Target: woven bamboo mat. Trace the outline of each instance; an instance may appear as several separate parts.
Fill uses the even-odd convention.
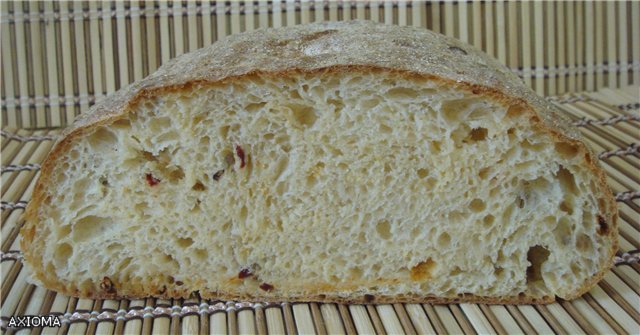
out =
[[[1,155],[2,170],[1,283],[1,324],[3,333],[66,334],[132,334],[171,333],[290,334],[422,334],[426,333],[505,334],[525,333],[596,334],[640,334],[640,267],[632,252],[640,248],[640,110],[640,87],[630,87],[616,90],[604,89],[597,92],[567,95],[550,99],[579,126],[590,145],[598,152],[619,204],[620,218],[620,245],[618,263],[596,287],[579,299],[540,306],[517,306],[466,304],[446,305],[414,304],[348,305],[309,303],[289,304],[228,302],[192,300],[92,300],[72,298],[28,284],[22,267],[17,236],[23,210],[29,200],[40,164],[51,148],[58,130],[43,130],[31,131],[6,128],[2,130]],[[62,328],[8,328],[11,315],[42,315],[57,314],[62,321]]]

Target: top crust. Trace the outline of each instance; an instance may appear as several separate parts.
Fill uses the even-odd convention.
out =
[[[519,113],[526,113],[533,127],[550,134],[558,141],[576,146],[584,157],[585,163],[597,177],[600,193],[595,195],[601,202],[600,214],[610,223],[609,238],[614,240],[609,260],[603,268],[571,296],[576,297],[584,293],[602,278],[612,264],[617,247],[617,209],[615,200],[606,183],[605,174],[598,164],[596,156],[584,145],[579,131],[553,106],[524,85],[520,79],[497,61],[475,48],[448,37],[421,28],[392,26],[363,21],[325,23],[274,29],[265,29],[230,36],[210,46],[171,60],[149,76],[114,93],[77,118],[74,124],[66,129],[41,168],[41,174],[34,191],[33,198],[24,214],[27,221],[21,232],[23,238],[21,245],[27,260],[38,265],[37,256],[29,254],[28,246],[33,241],[39,220],[38,211],[56,161],[69,147],[75,138],[99,126],[111,123],[125,117],[140,100],[170,91],[189,90],[191,85],[218,83],[230,83],[239,78],[259,73],[280,76],[295,72],[347,71],[351,69],[380,70],[394,72],[400,77],[431,78],[494,100],[509,106],[516,106]],[[490,302],[528,302],[526,298],[513,300],[505,298]],[[470,297],[461,301],[477,301],[477,298]]]

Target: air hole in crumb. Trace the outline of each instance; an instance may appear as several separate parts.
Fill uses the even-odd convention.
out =
[[[450,236],[447,232],[444,232],[440,234],[437,241],[439,248],[448,247],[451,241],[451,237]]]
[[[479,212],[483,211],[486,207],[486,205],[484,201],[476,198],[477,199],[472,200],[469,206],[470,209],[474,212]]]
[[[432,272],[436,264],[431,258],[424,261],[419,263],[411,268],[410,276],[413,281],[420,281],[430,279],[432,275]]]
[[[573,206],[565,201],[562,201],[560,204],[559,209],[571,215],[573,214]]]
[[[581,234],[576,240],[576,247],[578,251],[583,252],[591,252],[593,249],[593,244],[591,240],[587,235],[583,234]]]
[[[527,259],[530,264],[527,268],[527,284],[542,280],[541,268],[544,262],[549,258],[550,252],[544,247],[537,245],[529,248],[527,255]]]
[[[604,217],[600,215],[598,215],[598,226],[597,233],[601,235],[605,235],[608,234],[609,230],[609,226],[606,221]]]
[[[483,222],[484,226],[488,228],[491,227],[495,220],[495,218],[493,215],[489,214],[490,215],[486,215],[483,219]]]
[[[178,237],[176,240],[177,243],[179,247],[183,248],[187,248],[193,244],[194,243],[193,239],[186,237],[188,238],[182,238]]]
[[[422,179],[426,177],[429,173],[426,169],[422,168],[421,168],[417,170],[417,173],[418,177]]]
[[[479,171],[478,176],[482,179],[487,179],[488,176],[491,169],[490,167],[485,167],[487,168],[483,168]]]
[[[573,159],[577,155],[579,151],[579,147],[576,144],[564,142],[557,142],[555,145],[555,149],[556,151],[562,158],[567,159]]]
[[[311,127],[315,123],[317,116],[313,108],[309,106],[298,104],[291,104],[287,107],[289,107],[291,111],[291,121],[295,124],[299,126]]]
[[[192,189],[195,191],[204,191],[206,188],[204,184],[202,182],[198,181],[193,185]]]
[[[468,136],[467,142],[470,141],[475,142],[482,141],[486,140],[488,134],[488,130],[485,128],[479,127],[481,128],[475,128],[471,130]]]
[[[573,194],[577,192],[577,187],[573,173],[567,169],[563,165],[559,165],[559,168],[556,174],[556,177],[559,181],[562,187],[566,193]]]
[[[508,108],[506,115],[509,118],[513,118],[518,117],[523,114],[523,113],[525,109],[522,105],[513,105]]]
[[[376,226],[376,230],[378,234],[381,238],[386,240],[390,238],[391,236],[390,229],[390,225],[388,221],[387,220],[383,220],[379,222],[378,222]]]
[[[521,209],[524,208],[525,204],[525,200],[520,196],[518,196],[516,200],[516,202],[517,206]]]

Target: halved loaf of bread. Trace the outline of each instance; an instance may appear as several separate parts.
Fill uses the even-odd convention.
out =
[[[616,205],[594,154],[581,142],[579,134],[560,114],[499,63],[470,46],[422,29],[351,22],[318,24],[240,34],[171,61],[149,77],[114,94],[80,117],[58,142],[44,164],[21,232],[26,265],[36,282],[66,294],[92,298],[160,296],[185,298],[196,290],[201,297],[269,301],[404,302],[437,302],[532,303],[574,298],[594,285],[611,265],[617,243]]]

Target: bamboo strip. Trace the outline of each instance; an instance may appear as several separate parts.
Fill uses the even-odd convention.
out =
[[[14,73],[15,63],[15,57],[13,57],[16,48],[1,47],[0,50],[0,58],[2,69],[0,72],[2,81],[1,84],[3,95],[2,94],[3,100],[9,98],[15,98],[19,96],[15,91],[15,82],[14,78],[18,75]],[[14,23],[11,23],[7,20],[0,20],[0,32],[1,40],[5,43],[16,44],[13,38]],[[18,112],[15,106],[11,106],[2,111],[3,115],[3,122],[6,116],[6,125],[4,122],[2,126],[10,125],[11,126],[22,126],[18,119]],[[8,13],[13,4],[12,2],[0,2],[0,6],[3,14]]]
[[[556,18],[557,8],[562,6],[564,4],[557,2],[546,2],[544,5],[544,12],[542,16],[546,35],[543,39],[538,39],[542,50],[539,51],[541,59],[537,59],[538,68],[544,69],[545,67],[550,69],[555,68],[562,63],[556,61],[556,56],[558,53],[556,46],[560,47],[560,42],[556,40],[556,34],[558,30],[556,28]],[[549,76],[548,78],[542,77],[545,82],[545,87],[544,91],[546,96],[551,95],[556,95],[560,93],[557,86],[558,79],[564,76],[561,75],[557,76]],[[546,55],[542,52],[546,49]]]
[[[397,16],[398,18],[397,24],[401,26],[407,26],[408,24],[407,6],[407,2],[406,0],[402,0],[398,2]]]
[[[460,304],[459,307],[463,310],[464,314],[471,324],[476,332],[480,334],[495,334],[496,330],[494,329],[489,321],[481,309],[479,305],[475,304],[468,304]]]
[[[349,0],[349,2],[345,2],[343,3],[342,20],[347,21],[352,20],[353,18],[352,9],[353,11],[352,4]]]
[[[200,332],[200,316],[199,314],[197,315],[189,315],[182,318],[182,328],[181,330],[182,334],[199,334]]]
[[[73,75],[74,73],[74,82],[73,95],[88,96],[87,66],[86,62],[87,58],[86,51],[88,49],[85,45],[84,19],[80,16],[76,16],[73,23],[75,52],[76,50]],[[88,109],[89,106],[87,100],[80,100],[80,105],[74,112],[73,119],[79,113]],[[72,4],[74,12],[82,13],[84,4],[80,2],[77,2]]]
[[[89,28],[91,39],[91,46],[89,50],[91,54],[92,78],[88,79],[92,89],[88,91],[95,96],[97,101],[105,92],[103,80],[104,76],[103,75],[104,55],[100,51],[102,50],[101,46],[102,42],[100,37],[101,35],[101,27],[99,19],[90,20]],[[97,11],[97,2],[93,1],[89,1],[89,11]],[[56,85],[55,90],[52,89],[51,94],[54,95],[58,95],[58,88]],[[54,109],[58,106],[52,106],[52,113],[55,113]],[[63,124],[58,124],[54,123],[53,126],[60,126]],[[56,70],[52,65],[50,70]],[[53,85],[54,80],[50,79]],[[53,79],[53,74],[49,76]]]
[[[535,89],[538,94],[543,95],[547,95],[551,92],[545,89],[545,82],[550,81],[544,78],[543,72],[545,65],[544,51],[545,47],[548,49],[553,49],[554,41],[544,41],[544,32],[549,30],[549,27],[545,26],[545,22],[543,12],[545,3],[540,2],[534,2],[533,5],[534,23],[533,27],[534,43],[534,59],[533,61],[535,65],[533,77],[534,77]]]
[[[361,305],[349,305],[348,308],[352,317],[354,325],[356,329],[358,334],[371,334],[375,333],[375,329],[370,319],[365,306]]]
[[[388,25],[390,25],[394,24],[394,22],[393,3],[384,0],[383,5],[384,20],[383,22]]]
[[[173,30],[170,30],[171,36],[171,44],[173,47],[174,52],[171,57],[176,57],[181,55],[185,53],[188,49],[187,42],[188,44],[188,38],[185,38],[185,33],[183,16],[180,11],[185,7],[183,3],[179,1],[172,1],[173,15],[170,16],[170,22],[173,22]],[[225,33],[226,36],[226,30]]]
[[[632,40],[629,44],[632,48],[632,60],[640,60],[640,20],[636,19],[640,17],[640,3],[636,2],[630,2],[631,10],[631,17],[633,18],[630,23],[631,25],[631,32]],[[632,83],[635,85],[640,85],[640,66],[633,67],[633,79]],[[637,97],[637,90],[636,95]]]
[[[267,326],[264,308],[262,307],[257,307],[255,310],[255,318],[256,324],[257,334],[261,335],[265,335],[268,334],[267,331]],[[209,319],[207,318],[202,318],[207,320]]]
[[[56,297],[56,293],[52,291],[48,290],[44,290],[45,292],[44,300],[40,306],[39,312],[36,314],[43,315],[49,315],[55,299]],[[35,335],[39,335],[41,334],[43,330],[41,329],[37,329],[31,333]]]
[[[479,305],[487,317],[498,334],[519,334],[523,333],[523,332],[516,321],[511,315],[505,306],[497,305]]]
[[[27,305],[23,310],[15,314],[18,315],[22,314],[25,315],[46,315],[43,313],[41,313],[42,307],[46,304],[52,302],[47,300],[48,294],[47,290],[36,286],[31,285],[33,289],[29,299],[26,299]],[[16,334],[31,334],[33,330],[29,329],[24,329],[17,332]],[[38,332],[35,328],[33,333]],[[23,295],[23,300],[26,296],[28,295]]]
[[[146,335],[151,335],[154,323],[154,319],[149,317],[144,317],[143,315],[141,334]],[[151,298],[147,298],[146,300],[145,298],[144,308],[151,307],[152,307],[152,309],[155,304],[155,299]]]
[[[549,31],[555,32],[555,44],[557,52],[555,55],[555,64],[567,67],[569,63],[567,59],[567,53],[568,49],[565,37],[568,33],[567,30],[568,16],[565,15],[565,9],[567,5],[567,2],[556,2],[555,7],[556,12],[555,29]],[[570,75],[560,75],[557,79],[557,89],[556,94],[563,94],[568,92],[567,85],[567,77],[573,77]],[[553,55],[549,55],[549,59],[553,59]]]
[[[406,334],[400,321],[393,306],[388,304],[375,305],[375,310],[376,310],[382,325],[385,331],[390,334]]]
[[[412,326],[415,327],[416,333],[421,335],[426,334],[432,334],[436,333],[428,318],[426,313],[420,304],[406,304],[405,308],[411,321]]]
[[[605,274],[605,282],[612,287],[615,291],[619,293],[624,300],[629,304],[636,307],[639,300],[640,302],[640,296],[638,284],[638,274],[632,268],[625,266],[615,268],[613,272]]]
[[[301,2],[300,7],[300,23],[303,24],[307,24],[314,21],[310,18],[312,17],[312,13],[310,8],[311,6],[310,2],[306,1],[305,2]]]
[[[322,314],[319,307],[318,308],[318,303],[310,303],[311,315],[312,313],[313,321],[317,334],[322,335],[326,335],[327,333],[326,327]]]
[[[209,316],[210,334],[226,334],[228,333],[227,324],[227,319],[226,321],[227,316],[226,313],[220,312],[219,313],[215,313]]]
[[[605,24],[604,17],[605,13],[604,2],[594,2],[595,10],[595,28],[594,26],[595,34],[595,64],[602,64],[604,60],[604,53],[607,47],[604,40],[604,32],[607,27]],[[603,88],[605,81],[603,67],[595,67],[596,80],[595,89]]]
[[[3,146],[2,151],[2,155],[0,155],[0,159],[2,166],[10,165],[13,160],[15,156],[19,154],[24,146],[28,143],[10,139],[6,139],[2,136],[2,144]],[[33,134],[34,132],[21,129],[14,133],[23,136],[28,136]]]
[[[380,316],[376,310],[376,307],[373,305],[365,305],[365,308],[369,315],[369,318],[377,334],[385,334],[388,332],[386,332]]]
[[[524,63],[521,63],[520,58],[520,53],[524,52],[518,42],[521,42],[521,38],[518,36],[519,28],[518,29],[520,20],[518,14],[518,3],[512,2],[506,2],[507,10],[508,28],[507,32],[508,36],[507,51],[507,65],[512,68],[524,68]]]
[[[380,5],[379,1],[375,0],[369,2],[369,18],[371,21],[378,22],[384,22],[380,19],[380,15],[379,10],[380,9],[379,5]]]
[[[115,323],[110,321],[100,321],[96,323],[96,328],[95,334],[112,334],[115,327]],[[115,300],[104,300],[101,305],[99,311],[115,311],[118,309],[119,305]]]
[[[425,311],[426,314],[436,332],[436,333],[440,334],[446,332],[447,332],[447,330],[443,322],[440,318],[437,311],[436,310],[433,305],[429,304],[423,304],[422,306]]]
[[[295,321],[296,329],[299,334],[316,334],[310,310],[308,304],[293,304],[293,318]]]
[[[105,87],[106,93],[113,92],[117,89],[117,84],[115,62],[114,52],[112,18],[108,15],[104,15],[102,19],[103,24],[102,29],[103,35],[102,44],[104,67]],[[112,6],[106,3],[101,3],[101,8]]]
[[[171,57],[171,40],[169,29],[168,2],[164,1],[159,1],[159,10],[161,14],[159,26],[160,26],[160,54],[161,56],[159,65],[166,63]]]
[[[496,31],[503,28],[499,28],[501,23],[504,28],[504,19],[503,17],[500,24],[497,18],[495,15],[497,4],[496,2],[492,2],[487,4],[484,8],[484,17],[481,21],[484,25],[484,30],[485,34],[482,36],[482,40],[483,50],[496,59],[498,54],[496,48]],[[506,61],[501,63],[506,64]]]
[[[576,2],[574,9],[574,16],[576,19],[576,34],[571,37],[575,37],[575,42],[576,66],[587,63],[584,56],[586,52],[592,52],[592,49],[586,51],[585,35],[593,32],[585,30],[585,13],[584,9],[585,5],[583,2]],[[576,87],[575,91],[581,91],[585,89],[585,79],[582,72],[578,71],[576,81]],[[590,17],[588,21],[593,21]]]
[[[296,6],[295,2],[288,0],[286,0],[286,20],[287,26],[291,26],[294,25],[299,24],[300,20],[296,16]],[[336,16],[337,14],[337,8],[336,10]]]
[[[203,46],[199,41],[199,37],[198,16],[196,11],[196,7],[194,2],[188,2],[186,6],[187,8],[186,22],[188,39],[187,38],[188,46],[186,49],[189,52],[197,50]],[[232,19],[234,20],[232,26],[232,33],[239,33],[240,31],[239,12],[238,8],[240,3],[234,2],[230,5],[232,5]],[[234,12],[233,8],[237,8]]]
[[[140,334],[142,327],[142,319],[133,319],[131,320],[125,321],[124,326],[124,334]],[[127,310],[130,309],[137,308],[135,307],[143,308],[145,304],[143,300],[130,300]]]
[[[606,50],[608,51],[607,58],[609,62],[606,85],[610,87],[619,87],[618,78],[618,72],[615,70],[616,60],[621,59],[617,54],[618,45],[622,44],[621,41],[617,41],[617,30],[615,29],[620,24],[616,17],[616,6],[624,5],[624,3],[608,2],[605,4],[606,14],[606,19],[607,23],[604,27],[607,33],[606,42]]]
[[[125,324],[125,320],[119,319],[115,322],[114,334],[123,334],[124,332]],[[119,300],[118,302],[119,304],[117,309],[120,310],[128,310],[130,301],[126,300]],[[71,298],[72,301],[75,298]]]
[[[640,313],[636,310],[634,306],[630,304],[622,295],[621,292],[616,291],[614,287],[609,283],[609,280],[604,280],[599,283],[598,288],[593,290],[596,291],[602,290],[607,295],[613,299],[616,303],[621,308],[631,317],[633,322],[640,323]],[[636,297],[636,302],[640,302],[638,297]],[[624,321],[625,324],[630,321]],[[600,294],[599,292],[595,294]]]
[[[258,2],[258,13],[259,11],[258,20],[258,27],[262,27],[265,28],[270,26],[269,19],[268,5],[267,2]],[[216,19],[217,21],[219,17],[219,14]]]
[[[537,332],[536,331],[531,324],[517,307],[512,305],[507,305],[507,309],[511,315],[515,320],[519,326],[524,332],[525,334],[529,334]]]
[[[457,4],[458,12],[458,35],[460,40],[466,43],[473,44],[473,40],[471,35],[469,33],[470,26],[469,21],[473,18],[468,15],[469,8],[469,4],[465,2],[460,2]]]
[[[181,317],[177,315],[172,314],[169,320],[169,324],[168,329],[170,333],[175,334],[179,333],[181,329]],[[235,331],[231,334],[237,334],[237,325],[236,314],[235,310],[229,312],[229,320],[232,320],[233,326],[229,328]],[[183,302],[183,299],[172,299],[171,306],[182,306]],[[118,332],[118,330],[115,331]]]
[[[148,52],[148,48],[145,48],[146,40],[144,37],[147,32],[142,28],[146,29],[146,27],[141,16],[133,15],[130,18],[130,30],[127,34],[131,43],[131,49],[128,49],[127,56],[127,63],[133,67],[128,70],[132,75],[130,82],[142,79],[144,71],[143,62],[147,62],[152,57]],[[136,1],[130,3],[131,11],[135,11],[136,7],[139,11],[140,2]],[[144,21],[148,18],[144,17]]]
[[[624,330],[605,310],[595,301],[591,295],[587,293],[583,297],[588,304],[606,321],[607,325],[614,329],[615,333],[623,335],[627,333]]]
[[[547,308],[546,306],[537,305],[535,308],[537,310],[547,323],[553,330],[556,334],[560,333],[565,333],[565,331],[561,324],[553,315]]]
[[[547,311],[553,315],[554,319],[558,321],[562,325],[563,331],[562,333],[571,334],[585,334],[578,324],[571,316],[562,306],[560,303],[557,302],[552,304],[546,305]]]
[[[256,334],[255,323],[254,317],[253,310],[249,309],[245,309],[237,312],[238,318],[238,334]]]
[[[272,27],[276,28],[286,26],[282,19],[282,10],[281,6],[282,4],[282,0],[273,0],[272,4],[273,8],[272,15]]]
[[[87,312],[92,310],[94,302],[93,300],[83,299],[76,299],[76,305],[71,309],[66,312],[72,313],[76,311],[81,312]],[[67,331],[71,334],[83,334],[87,332],[88,324],[84,322],[77,322],[69,325],[69,330]]]
[[[29,56],[31,60],[29,83],[30,96],[44,96],[44,87],[45,81],[42,79],[45,78],[43,69],[44,55],[42,48],[44,40],[43,32],[44,28],[41,19],[33,22],[29,25],[30,37],[30,45],[25,46],[30,49]],[[48,125],[44,106],[40,105],[35,105],[35,127],[47,127]],[[29,13],[38,13],[42,11],[40,9],[43,4],[39,2],[28,2]]]
[[[363,2],[356,2],[356,18],[359,19],[366,19],[366,4]]]
[[[256,334],[255,322],[253,314],[253,310],[249,309],[245,309],[238,312],[238,334]]]
[[[408,315],[404,304],[397,303],[392,305],[397,315],[400,322],[402,328],[405,334],[417,334],[411,322],[411,320]]]
[[[631,310],[635,316],[633,316],[627,312],[629,311],[618,305],[616,300],[599,286],[596,286],[589,292],[588,299],[592,299],[593,302],[601,306],[599,313],[606,312],[609,318],[608,323],[612,324],[613,319],[623,329],[622,333],[633,333],[635,330],[640,329],[640,323],[634,320],[640,318],[639,313],[636,311]]]
[[[266,320],[268,332],[270,334],[282,334],[285,332],[285,328],[283,319],[282,310],[277,307],[271,307],[265,309]]]
[[[50,313],[63,314],[67,310],[67,306],[72,302],[70,298],[61,294],[51,293],[54,295],[53,302],[49,311]],[[41,333],[45,335],[50,335],[55,334],[59,332],[62,333],[66,330],[64,326],[58,329],[51,327],[44,328]]]
[[[436,330],[439,334],[442,331],[449,333],[454,333],[458,334],[463,332],[451,311],[448,306],[435,305],[433,308],[441,325],[445,329],[439,330],[437,325]]]
[[[532,45],[532,36],[536,29],[531,30],[531,3],[527,2],[522,2],[520,5],[521,24],[522,30],[521,43],[519,49],[522,49],[521,60],[521,65],[525,72],[526,71],[532,68],[532,53],[531,49]],[[533,87],[533,79],[530,73],[524,72],[524,78],[525,84],[530,87]],[[536,86],[536,93],[543,94],[544,92],[539,91]]]
[[[15,48],[15,53],[12,55],[15,57],[17,66],[14,73],[17,74],[18,84],[17,82],[18,96],[29,96],[29,92],[28,85],[29,87],[27,64],[28,61],[26,52],[26,48]],[[22,101],[19,108],[20,112],[20,118],[21,122],[20,127],[30,128],[34,125],[31,119],[30,112],[30,108],[27,102]],[[26,45],[25,24],[18,24],[15,24],[14,30],[16,45]],[[14,8],[15,15],[22,15],[24,11],[24,7],[27,3],[21,3],[15,2],[13,10]]]
[[[444,34],[451,37],[456,37],[455,25],[454,12],[454,3],[452,2],[445,2],[444,5]]]
[[[212,33],[213,27],[211,17],[211,5],[209,1],[204,1],[202,4],[202,29],[203,43],[206,47],[214,42],[213,36],[216,36]],[[245,17],[246,21],[245,25],[249,31],[254,29],[254,15],[246,15]],[[253,1],[246,2],[247,11],[253,12]]]
[[[478,2],[471,2],[472,10],[472,14],[470,19],[473,21],[472,32],[472,42],[478,49],[483,50],[483,35],[485,32],[483,28],[482,15],[482,3]],[[492,4],[485,4],[485,11],[491,12],[491,8]],[[492,54],[492,52],[488,52],[486,53]],[[493,19],[491,22],[493,23]]]
[[[283,303],[285,304],[282,304],[282,309],[284,317],[284,323],[286,330],[288,334],[294,334],[296,330],[295,327],[295,320],[292,314],[291,304],[287,303]]]
[[[511,42],[507,38],[507,21],[506,23],[507,17],[505,6],[505,2],[502,0],[498,0],[496,3],[496,16],[495,14],[496,22],[496,54],[499,61],[503,64],[510,66],[514,65],[508,61],[507,54],[507,50],[508,42]]]
[[[572,301],[571,303],[567,303],[562,306],[566,306],[571,305],[581,316],[581,318],[584,318],[584,323],[579,322],[584,329],[587,323],[590,325],[591,329],[585,329],[588,333],[592,333],[611,334],[615,332],[613,328],[586,302],[584,297],[582,297]],[[574,319],[576,315],[573,315]]]
[[[35,150],[38,146],[37,142],[32,142],[23,146],[17,145],[10,148],[15,150],[11,158],[7,154],[7,158],[12,160],[8,162],[3,162],[3,165],[13,164],[16,165],[22,165],[27,163]],[[12,173],[10,174],[4,174],[0,175],[0,184],[3,186],[1,191],[2,195],[4,201],[16,201],[16,198],[12,199],[5,196],[5,194],[10,188],[12,184],[16,177],[20,176],[21,174]],[[3,149],[3,159],[5,154]],[[28,173],[34,171],[27,171]]]
[[[342,323],[351,324],[350,316],[346,318],[341,316],[339,311],[335,304],[320,304],[320,310],[322,314],[322,317],[325,322],[326,328],[328,334],[338,334],[355,333],[355,330],[352,324],[350,325],[352,329],[346,330]]]
[[[454,305],[450,305],[449,308],[452,312],[458,323],[465,333],[466,334],[477,334],[477,333],[468,319],[461,309],[460,310],[460,305],[456,304]]]
[[[27,287],[22,295],[15,312],[13,313],[16,315],[25,315],[25,311],[29,302],[32,298],[32,294],[35,289],[35,286],[31,285],[27,285]],[[27,334],[27,331],[23,332]]]
[[[438,2],[432,2],[431,4],[430,2],[431,12],[432,16],[431,17],[432,26],[429,28],[435,32],[440,33],[442,32],[441,11],[441,4]]]
[[[585,47],[586,51],[585,55],[585,59],[587,66],[588,71],[586,73],[586,90],[592,91],[596,88],[595,83],[595,70],[593,66],[595,63],[596,52],[595,49],[595,28],[593,24],[595,19],[594,16],[594,3],[590,2],[584,2],[585,11],[585,15],[584,19],[585,27],[585,34],[583,35],[585,40]]]

